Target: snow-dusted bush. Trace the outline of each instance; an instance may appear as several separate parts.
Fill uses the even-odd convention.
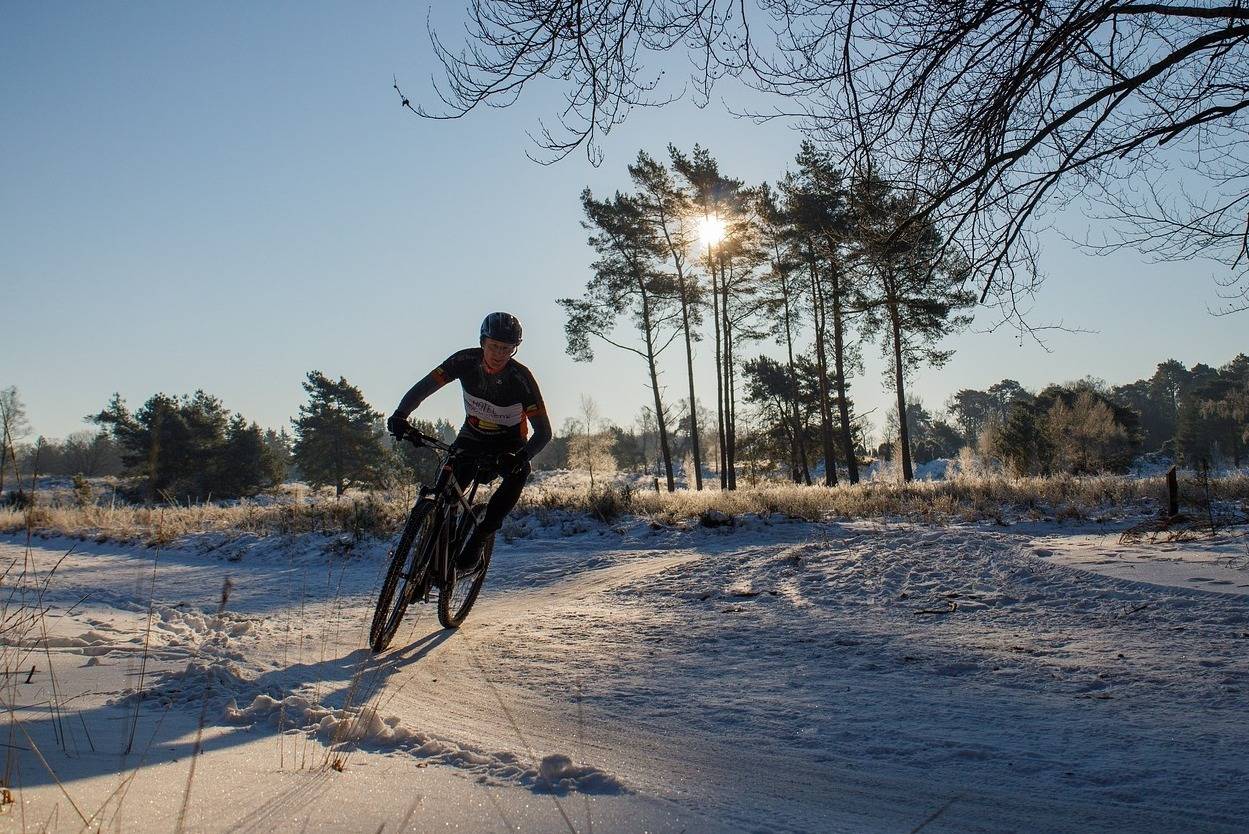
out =
[[[1117,404],[1093,388],[1079,386],[1072,388],[1054,385],[1045,389],[1033,399],[1015,401],[1004,422],[990,422],[981,433],[980,448],[982,458],[1001,462],[1005,469],[1018,476],[1062,474],[1089,475],[1106,472],[1125,473],[1141,444],[1139,416],[1130,409]]]
[[[947,479],[961,478],[966,479],[982,478],[1000,474],[1000,469],[991,461],[980,456],[975,449],[969,446],[964,446],[960,450],[957,458],[951,461],[946,474]]]

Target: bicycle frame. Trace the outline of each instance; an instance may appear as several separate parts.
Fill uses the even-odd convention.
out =
[[[431,578],[445,584],[452,580],[452,542],[463,541],[472,533],[478,522],[471,506],[480,483],[475,470],[466,490],[458,481],[454,473],[456,458],[465,452],[414,430],[403,438],[420,447],[431,448],[443,453],[439,475],[433,487],[422,487],[421,494],[433,496],[440,504],[439,533],[434,542],[435,552],[427,563],[426,575],[422,580],[418,597],[428,599],[432,583],[426,580]]]

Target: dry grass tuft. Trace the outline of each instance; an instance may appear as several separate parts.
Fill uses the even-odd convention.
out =
[[[278,504],[243,502],[229,506],[210,504],[148,507],[125,505],[110,506],[37,503],[23,510],[0,509],[0,532],[16,532],[28,529],[39,534],[55,534],[85,539],[131,541],[151,546],[164,545],[186,536],[199,533],[252,534],[259,536],[316,533],[330,535],[351,534],[356,540],[389,535],[400,525],[409,505],[402,494],[390,495],[370,494],[338,501],[310,499]]]
[[[608,523],[628,514],[670,524],[716,512],[728,515],[775,514],[806,520],[896,517],[933,523],[1004,519],[1008,516],[1038,519],[1078,520],[1129,510],[1150,511],[1165,501],[1166,489],[1163,477],[1137,479],[1120,476],[1021,478],[987,475],[903,484],[878,481],[831,487],[766,482],[731,492],[713,490],[658,493],[629,486],[588,487],[535,484],[526,488],[518,508],[519,513],[559,510],[583,514]],[[400,526],[413,498],[413,490],[352,495],[338,500],[306,495],[291,496],[282,502],[243,502],[229,506],[199,504],[150,508],[126,505],[97,505],[40,496],[31,507],[0,509],[0,532],[26,531],[98,540],[130,541],[159,546],[196,533],[263,536],[313,533],[350,536],[355,540],[390,536]],[[1220,502],[1249,502],[1249,475],[1235,474],[1210,480],[1211,498]],[[1205,489],[1196,478],[1181,478],[1181,503],[1201,507]]]
[[[937,523],[956,521],[1001,520],[1008,514],[1038,518],[1077,519],[1128,508],[1147,509],[1154,503],[1165,501],[1166,487],[1162,477],[1140,479],[1118,476],[1008,478],[997,474],[904,484],[875,480],[852,486],[802,486],[786,483],[764,483],[730,492],[680,490],[672,494],[625,488],[590,490],[576,487],[536,487],[523,494],[520,507],[582,511],[601,518],[603,506],[610,506],[615,515],[631,513],[668,523],[716,511],[733,516],[748,514],[779,514],[806,520],[900,517]],[[1249,476],[1238,474],[1210,481],[1215,501],[1249,501]],[[1181,501],[1197,505],[1204,500],[1197,479],[1181,480]]]

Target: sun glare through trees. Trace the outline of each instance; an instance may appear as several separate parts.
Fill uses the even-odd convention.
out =
[[[711,215],[700,219],[698,223],[699,237],[704,248],[710,248],[720,243],[725,235],[725,222],[717,215]]]

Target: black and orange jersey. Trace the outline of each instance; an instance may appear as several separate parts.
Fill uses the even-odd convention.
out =
[[[452,355],[412,387],[404,396],[395,413],[405,419],[423,400],[451,381],[460,380],[463,392],[466,419],[460,431],[459,440],[501,446],[524,446],[530,458],[536,455],[551,439],[551,427],[537,383],[528,368],[511,358],[497,374],[487,374],[483,362],[483,350],[479,347],[462,350]],[[531,422],[534,429],[533,437],[528,434]]]

